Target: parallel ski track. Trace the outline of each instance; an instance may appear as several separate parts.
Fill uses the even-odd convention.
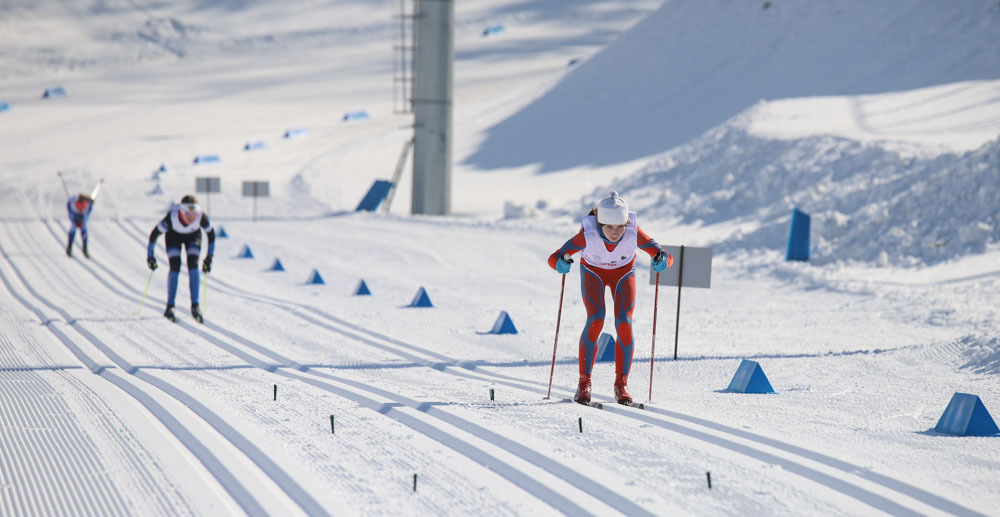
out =
[[[1,243],[0,253],[28,292],[43,305],[55,312],[78,334],[95,346],[123,372],[156,388],[185,405],[252,461],[308,515],[323,515],[327,513],[315,499],[255,445],[217,415],[183,390],[128,363],[109,346],[82,326],[80,322],[65,310],[49,300],[34,289],[11,258]],[[35,314],[39,319],[78,359],[87,369],[113,384],[134,398],[156,417],[167,429],[197,457],[244,511],[250,515],[267,515],[265,508],[257,499],[226,467],[201,440],[147,393],[144,388],[120,375],[113,369],[101,365],[54,324],[56,320],[16,291],[6,274],[0,271],[3,283],[15,298],[26,308]],[[123,294],[99,278],[115,294]]]
[[[980,516],[984,515],[961,504],[905,482],[806,448],[701,418],[649,405],[642,410],[620,406],[608,397],[597,397],[607,402],[604,407],[613,413],[711,444],[763,462],[780,465],[783,469],[839,492],[874,508],[896,515],[921,515],[927,512],[923,506],[956,515]],[[309,323],[345,336],[437,371],[476,380],[496,383],[532,393],[540,393],[547,385],[481,369],[435,352],[379,333],[334,316],[314,307],[247,291],[215,278],[212,285],[224,288],[232,295],[276,307]],[[264,350],[259,351],[276,355],[275,359],[295,364],[292,360]],[[886,497],[880,489],[890,490],[896,497]],[[558,388],[571,397],[573,390],[565,387]],[[813,467],[801,462],[803,460],[818,465]],[[138,231],[134,221],[128,221]]]
[[[27,350],[13,346],[17,342],[37,344],[21,325],[10,325],[0,335],[0,349],[13,361],[0,366],[3,373],[0,392],[0,421],[10,424],[11,429],[0,429],[3,438],[5,455],[0,464],[4,469],[0,476],[10,490],[0,491],[0,515],[27,515],[34,509],[45,509],[46,513],[70,514],[76,512],[94,515],[127,515],[134,510],[127,502],[128,497],[106,476],[87,475],[107,469],[96,450],[97,446],[88,434],[83,432],[75,419],[65,417],[72,412],[52,384],[26,364],[15,352],[26,353],[42,364],[52,364],[52,359],[36,345]],[[73,375],[63,375],[64,382],[80,393],[79,401],[87,405],[106,435],[120,453],[127,469],[132,470],[148,509],[156,508],[165,512],[168,508],[177,513],[191,513],[191,509],[152,476],[146,466],[150,460],[144,450],[133,450],[128,441],[135,436],[121,432],[122,423],[102,405],[102,400],[84,383]],[[54,364],[49,370],[55,372],[67,368]],[[62,496],[53,502],[48,494],[58,493]],[[6,471],[7,467],[19,469],[16,475]],[[58,469],[58,476],[48,471],[53,468]],[[13,479],[21,480],[16,484],[7,484]]]
[[[630,515],[652,515],[649,511],[636,504],[628,497],[606,487],[601,481],[592,479],[541,453],[479,425],[437,407],[433,404],[411,399],[400,394],[373,387],[360,382],[313,370],[279,354],[252,340],[208,322],[203,326],[272,359],[282,365],[292,365],[290,369],[266,363],[202,329],[202,325],[193,325],[181,320],[179,327],[215,345],[255,367],[273,374],[300,381],[337,395],[389,417],[466,456],[537,497],[554,508],[566,514],[591,514],[595,508],[605,507]],[[90,260],[83,267],[115,294],[138,302],[140,297],[121,292],[94,271],[97,267],[124,286],[128,286],[113,270]],[[83,334],[124,370],[145,380],[151,377],[142,373],[141,369],[128,364],[92,334],[84,330]],[[41,221],[57,241],[62,238],[46,218]],[[200,405],[184,394],[170,390],[167,394],[185,399],[184,403]],[[566,492],[575,492],[577,496],[567,497]],[[228,436],[236,431],[219,431]],[[63,314],[67,321],[72,321],[68,314]],[[561,491],[552,487],[561,486]],[[386,398],[389,403],[379,401]]]

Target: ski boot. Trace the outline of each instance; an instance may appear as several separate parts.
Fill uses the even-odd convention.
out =
[[[164,317],[173,322],[177,322],[176,317],[174,313],[174,306],[172,305],[168,305],[164,313]]]
[[[82,251],[84,256],[89,259],[90,258],[89,256],[87,244],[88,243],[84,242],[82,247]]]
[[[627,405],[631,405],[634,401],[629,393],[627,386],[628,376],[618,373],[616,377],[614,385],[614,393],[616,401],[620,404]]]
[[[204,323],[202,313],[201,313],[199,304],[192,304],[191,309],[191,313],[193,318],[200,323]]]
[[[67,245],[66,249],[66,253],[68,257],[72,257],[72,242],[71,242]]]
[[[574,401],[580,404],[589,405],[591,401],[591,375],[581,375],[578,383],[578,387],[574,397]]]

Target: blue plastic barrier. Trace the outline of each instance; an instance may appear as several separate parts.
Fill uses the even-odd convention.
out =
[[[62,86],[56,86],[45,90],[42,96],[43,99],[48,99],[64,97],[68,94]]]
[[[343,117],[343,121],[356,121],[369,120],[369,115],[366,110],[359,110],[345,113]]]
[[[737,371],[728,387],[725,391],[729,392],[744,393],[774,393],[774,390],[760,366],[758,362],[743,359]]]
[[[412,307],[433,307],[426,290],[421,286],[409,306]]]
[[[157,172],[164,173],[168,172],[168,169],[165,163],[161,163],[160,167],[157,170]]]
[[[307,284],[326,285],[318,270],[314,269],[310,277],[307,281]]]
[[[226,232],[223,227],[219,226],[219,230],[217,233],[217,237],[222,238],[228,238],[228,234]]]
[[[147,195],[163,195],[163,190],[161,185],[158,181],[154,187]]]
[[[977,395],[956,392],[938,422],[934,430],[941,433],[960,436],[988,436],[1000,434],[1000,430],[984,405]]]
[[[368,287],[364,280],[362,279],[359,284],[354,294],[357,295],[371,295],[371,292]]]
[[[280,260],[281,259],[275,258],[275,260],[271,267],[270,266],[269,271],[285,271],[285,270]]]
[[[517,334],[518,332],[512,321],[507,311],[501,311],[492,328],[489,333],[494,334]]]
[[[355,211],[369,211],[373,212],[377,210],[382,203],[384,202],[393,186],[392,182],[385,180],[376,180],[370,188],[357,207]]]
[[[492,25],[488,26],[483,30],[482,34],[484,37],[505,32],[505,27],[501,24]]]
[[[266,142],[262,141],[249,141],[244,146],[244,150],[247,151],[259,150],[263,150],[267,148]]]
[[[196,164],[217,163],[221,162],[221,158],[218,155],[210,154],[208,155],[199,155],[194,158],[193,163]]]
[[[811,219],[809,215],[796,208],[793,211],[790,226],[786,254],[786,261],[809,261],[810,236],[810,223]]]
[[[9,102],[5,101],[0,101],[0,112],[4,112],[12,110],[11,109],[11,105]]]
[[[305,138],[308,134],[308,130],[304,128],[294,128],[286,130],[284,134],[284,139],[294,139]]]
[[[244,245],[238,256],[238,258],[254,258],[254,256],[251,250],[248,245]]]

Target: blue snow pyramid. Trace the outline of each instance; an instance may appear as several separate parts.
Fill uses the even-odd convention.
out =
[[[0,112],[3,112],[10,111],[11,107],[10,103],[6,101],[0,101]]]
[[[359,284],[354,294],[357,295],[371,295],[371,292],[368,287],[364,280],[362,279]]]
[[[220,226],[217,235],[217,237],[222,238],[228,238],[228,234],[226,232],[223,227]]]
[[[157,170],[157,172],[163,173],[168,172],[168,170],[165,164],[166,163],[161,163],[160,167]]]
[[[343,117],[343,121],[354,121],[367,120],[370,118],[368,112],[365,110],[354,111],[345,113]]]
[[[282,264],[278,258],[275,258],[275,260],[271,267],[270,266],[269,271],[285,271],[285,270]]]
[[[489,333],[494,334],[517,334],[518,332],[511,319],[507,311],[501,311],[492,328]]]
[[[597,348],[595,356],[597,362],[613,362],[616,343],[616,339],[611,334],[603,333],[599,337],[597,343]]]
[[[324,281],[317,269],[314,269],[310,277],[306,283],[309,284],[325,285]]]
[[[163,195],[162,185],[158,182],[157,182],[154,187],[147,195]]]
[[[423,287],[420,287],[409,307],[433,307],[433,306],[426,291]]]
[[[992,418],[985,406],[977,395],[956,392],[937,424],[934,430],[940,433],[961,436],[988,436],[1000,434],[1000,430]]]
[[[238,258],[254,258],[254,257],[251,250],[248,245],[244,245],[238,256]]]
[[[725,391],[729,392],[744,393],[775,393],[766,376],[760,366],[758,362],[743,359],[737,371],[728,387]]]
[[[294,128],[286,130],[284,134],[284,139],[294,139],[305,138],[308,134],[308,130],[304,128]]]
[[[810,216],[795,207],[792,214],[786,251],[786,261],[809,261],[810,236]]]
[[[244,146],[244,150],[247,151],[259,150],[263,150],[267,148],[266,142],[262,141],[249,141]]]
[[[217,163],[221,162],[221,158],[217,155],[213,154],[209,154],[205,155],[199,155],[194,158],[193,162],[194,164]]]
[[[43,99],[49,99],[54,98],[65,97],[67,94],[64,88],[60,86],[56,86],[45,90],[42,96]]]
[[[495,34],[499,34],[505,32],[505,27],[501,24],[497,24],[488,26],[483,30],[482,35],[485,36],[489,36]]]

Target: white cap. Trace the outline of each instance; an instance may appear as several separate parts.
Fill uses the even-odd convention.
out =
[[[604,198],[599,202],[597,212],[597,221],[599,224],[622,225],[627,224],[629,210],[628,205],[625,200],[620,197],[617,192],[611,191],[608,197]]]

